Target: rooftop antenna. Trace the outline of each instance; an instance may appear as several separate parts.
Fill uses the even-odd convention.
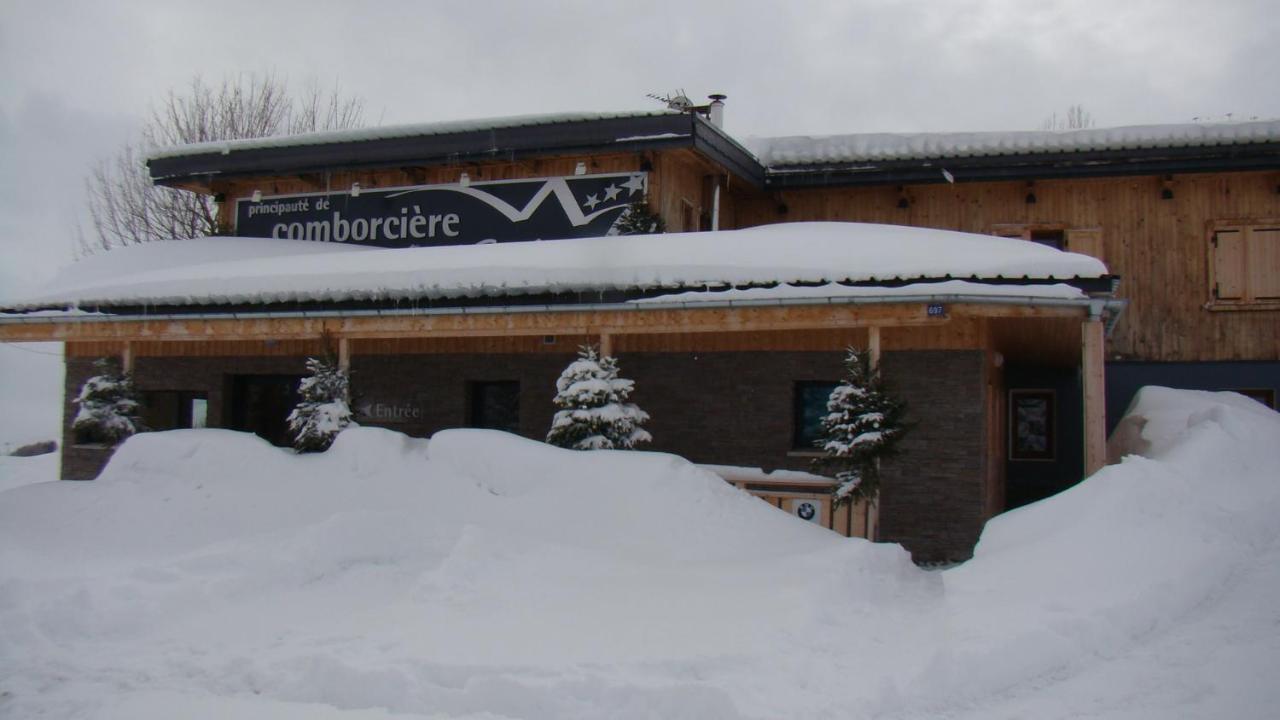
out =
[[[683,89],[681,89],[668,95],[662,96],[650,93],[645,96],[658,101],[667,105],[668,109],[680,112],[687,112],[694,108],[694,103],[688,98]]]
[[[709,103],[697,106],[681,89],[670,94],[662,96],[650,93],[645,96],[665,104],[669,110],[679,112],[699,115],[705,118],[717,127],[723,127],[723,115],[725,95],[721,94],[713,94],[709,96]]]

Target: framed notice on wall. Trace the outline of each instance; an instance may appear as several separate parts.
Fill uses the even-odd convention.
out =
[[[1009,423],[1009,456],[1011,460],[1053,460],[1055,456],[1055,398],[1053,390],[1019,390],[1010,390]]]

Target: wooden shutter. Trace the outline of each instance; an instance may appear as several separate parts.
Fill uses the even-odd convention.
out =
[[[1252,228],[1249,234],[1247,251],[1248,259],[1248,287],[1253,300],[1273,300],[1280,299],[1280,228]]]
[[[1103,254],[1102,235],[1102,230],[1097,228],[1091,229],[1074,229],[1066,231],[1066,250],[1075,253],[1085,254],[1101,260]]]
[[[1214,293],[1215,299],[1228,300],[1236,300],[1244,298],[1245,282],[1244,243],[1242,230],[1233,229],[1215,232],[1212,244]]]

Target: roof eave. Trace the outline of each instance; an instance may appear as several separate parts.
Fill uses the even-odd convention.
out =
[[[668,114],[570,121],[450,133],[293,146],[237,149],[152,158],[147,163],[152,180],[158,185],[179,186],[194,180],[344,170],[518,160],[527,157],[650,151],[694,146],[695,122],[689,114]]]
[[[626,304],[639,299],[651,304],[652,299],[675,293],[708,289],[706,285],[682,284],[644,288],[603,287],[573,291],[513,293],[495,297],[405,297],[375,300],[284,301],[269,303],[206,302],[193,304],[78,302],[75,307],[92,310],[85,317],[153,318],[160,317],[203,316],[208,314],[315,313],[382,311],[410,306],[416,310],[437,310],[478,311],[488,308],[548,307],[581,308],[603,304]],[[884,278],[880,280],[773,283],[717,284],[712,291],[769,288],[785,285],[815,288],[830,284],[846,287],[871,287],[894,288],[956,280],[962,280],[982,285],[1031,287],[1060,284],[1072,286],[1091,298],[1108,298],[1113,297],[1121,279],[1115,275],[1061,278],[947,276],[938,277]],[[0,322],[13,322],[32,313],[73,309],[66,303],[50,303],[18,309],[0,309]]]
[[[1280,143],[1270,142],[1176,148],[1149,148],[1103,151],[929,158],[879,161],[871,160],[842,163],[775,165],[767,169],[766,186],[770,189],[789,189],[834,186],[866,186],[1041,179],[1171,174],[1280,169]],[[950,174],[950,179],[943,175],[943,170]]]

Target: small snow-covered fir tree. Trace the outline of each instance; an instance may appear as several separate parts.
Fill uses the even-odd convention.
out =
[[[349,379],[347,373],[338,367],[330,357],[308,359],[306,365],[310,375],[302,379],[299,385],[300,401],[288,417],[289,428],[294,438],[294,447],[300,452],[316,452],[326,450],[342,430],[353,424],[349,393]]]
[[[78,408],[72,426],[78,441],[114,445],[143,429],[138,414],[140,406],[129,374],[123,372],[113,360],[103,358],[94,362],[97,374],[87,379],[73,402]]]
[[[646,201],[638,200],[629,205],[614,223],[607,234],[616,235],[660,234],[666,231],[665,222],[661,216],[651,211]]]
[[[821,471],[834,471],[837,482],[834,492],[836,504],[862,500],[874,502],[880,490],[880,460],[897,454],[897,445],[909,429],[904,420],[904,404],[888,395],[883,388],[877,371],[869,367],[869,354],[849,348],[845,363],[849,376],[831,392],[827,404],[828,414],[821,420],[822,436],[815,444],[826,453],[813,464]]]
[[[631,449],[638,443],[651,441],[651,435],[640,427],[650,416],[627,400],[634,387],[633,381],[619,377],[616,359],[608,356],[600,357],[594,347],[582,347],[578,358],[565,369],[557,381],[558,393],[553,401],[558,408],[546,440],[550,444],[565,448],[584,450],[607,449]]]

